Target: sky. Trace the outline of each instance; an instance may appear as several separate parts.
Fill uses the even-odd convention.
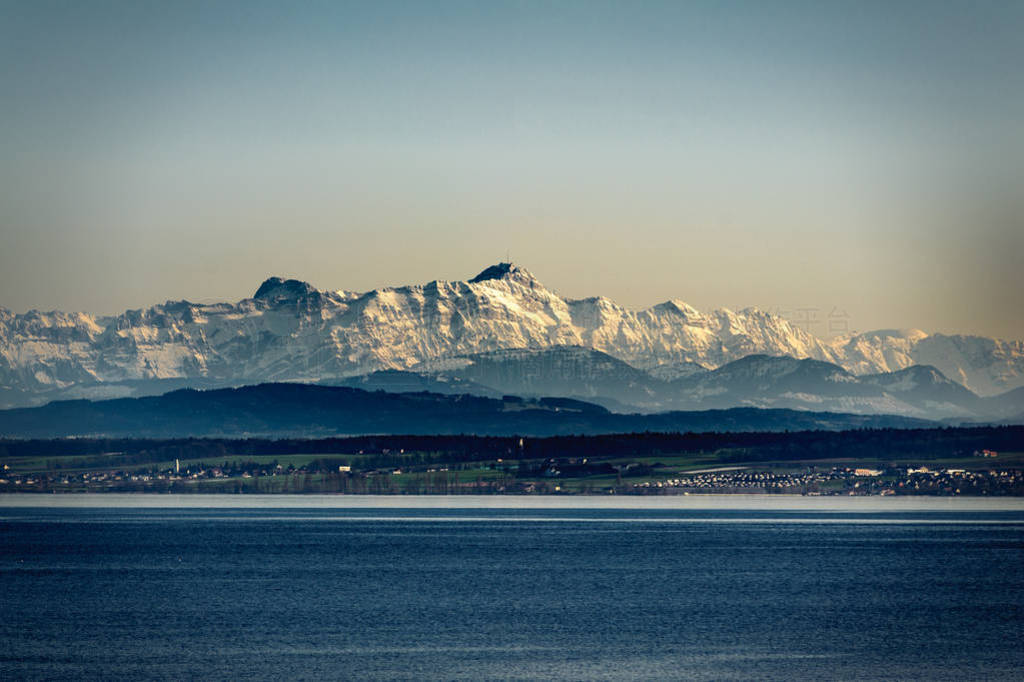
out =
[[[19,313],[32,308],[112,313],[169,300],[236,300],[249,295],[270,275],[297,277],[323,289],[354,290],[468,277],[508,255],[564,297],[602,295],[636,309],[677,297],[700,309],[756,306],[800,320],[815,334],[899,327],[1024,339],[1024,2],[360,2],[0,2],[0,305]]]

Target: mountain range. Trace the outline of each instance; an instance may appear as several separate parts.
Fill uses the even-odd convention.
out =
[[[926,419],[961,421],[1016,421],[1024,412],[1024,389],[1016,389],[997,396],[981,397],[929,366],[916,365],[894,372],[857,376],[830,362],[753,354],[711,370],[701,369],[677,378],[662,379],[601,352],[581,347],[559,347],[550,349],[493,351],[418,365],[415,371],[385,370],[338,381],[339,385],[392,392],[427,391],[449,394],[467,393],[491,398],[509,394],[529,397],[562,396],[595,402],[618,413],[721,409],[740,406],[865,414],[895,414]]]
[[[0,307],[0,407],[34,406],[55,399],[142,396],[184,387],[215,388],[267,382],[314,382],[376,387],[385,379],[422,390],[498,395],[506,393],[587,397],[616,410],[702,409],[743,405],[901,414],[918,417],[1013,418],[1024,382],[1024,342],[889,329],[823,340],[778,316],[753,308],[702,312],[676,299],[642,310],[629,310],[605,298],[565,299],[518,266],[504,262],[487,268],[468,281],[442,281],[362,292],[318,290],[303,281],[270,277],[250,297],[234,303],[201,304],[177,300],[108,317],[77,313],[31,311],[18,315]]]

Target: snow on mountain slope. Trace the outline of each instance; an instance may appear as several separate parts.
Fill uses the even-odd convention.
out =
[[[1024,342],[999,340],[976,336],[929,334],[919,330],[884,330],[833,339],[831,346],[840,363],[852,372],[860,374],[897,371],[915,365],[932,365],[947,377],[983,396],[996,394],[1024,385]]]
[[[362,293],[318,290],[304,282],[273,277],[261,284],[254,296],[235,303],[197,304],[179,300],[110,317],[61,312],[15,314],[0,308],[0,407],[32,404],[113,383],[189,379],[233,385],[263,381],[301,381],[335,379],[389,369],[406,370],[422,362],[508,349],[541,349],[566,346],[589,347],[669,380],[674,369],[714,368],[752,354],[784,355],[839,364],[854,374],[887,372],[927,363],[980,393],[991,394],[1024,385],[1024,348],[1021,343],[962,336],[927,335],[923,332],[876,332],[825,342],[776,316],[754,309],[701,312],[675,299],[636,312],[604,298],[562,299],[524,269],[505,262],[488,268],[470,280],[385,288]]]
[[[811,359],[751,355],[708,372],[672,382],[669,393],[672,408],[691,409],[695,406],[717,407],[746,405],[760,407],[838,411],[865,414],[886,413],[935,419],[979,417],[986,412],[980,398],[962,386],[950,381],[934,368],[916,366],[892,373],[857,376],[836,365]]]

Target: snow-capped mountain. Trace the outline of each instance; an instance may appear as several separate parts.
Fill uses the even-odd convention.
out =
[[[980,395],[993,395],[1024,385],[1024,341],[1007,341],[976,336],[931,334],[918,330],[883,330],[836,338],[830,344],[837,359],[845,368],[856,374],[875,373],[903,369],[913,365],[933,365],[947,377],[965,386]]]
[[[178,300],[109,317],[60,312],[15,314],[0,308],[0,404],[7,406],[37,404],[58,397],[110,397],[139,394],[182,385],[227,386],[266,381],[325,381],[375,372],[432,366],[458,356],[516,349],[545,349],[572,346],[595,349],[664,380],[684,378],[753,354],[808,358],[837,364],[856,375],[890,372],[925,363],[979,393],[989,395],[1024,385],[1024,344],[976,337],[929,335],[922,332],[874,332],[826,342],[778,317],[752,308],[738,312],[722,309],[703,313],[676,299],[636,312],[604,298],[566,299],[547,289],[530,272],[511,264],[497,264],[467,281],[443,281],[364,292],[320,291],[304,282],[273,277],[262,283],[253,296],[235,303],[199,304]]]

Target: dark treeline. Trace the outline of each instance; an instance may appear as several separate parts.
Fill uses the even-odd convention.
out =
[[[1024,426],[917,429],[872,429],[843,431],[758,432],[740,433],[636,433],[605,435],[532,438],[455,435],[415,436],[369,436],[314,439],[231,439],[209,438],[164,439],[106,439],[0,440],[0,459],[14,457],[75,457],[74,467],[119,466],[172,460],[300,454],[359,455],[361,466],[392,466],[505,459],[644,457],[682,453],[719,453],[723,461],[755,461],[834,458],[901,458],[932,459],[970,455],[974,450],[1024,451]]]

